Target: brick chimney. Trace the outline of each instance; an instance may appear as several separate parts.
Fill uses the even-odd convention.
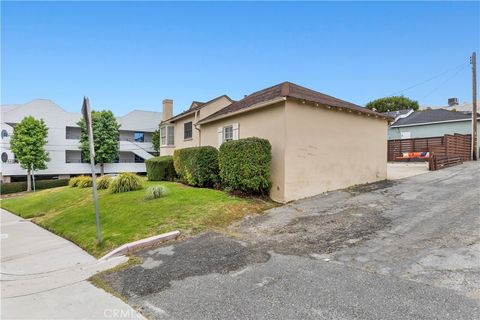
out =
[[[173,100],[171,99],[164,99],[162,103],[163,105],[162,116],[162,120],[165,121],[173,117]]]

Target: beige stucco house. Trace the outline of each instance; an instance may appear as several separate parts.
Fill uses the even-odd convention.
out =
[[[342,100],[287,82],[255,92],[238,101],[233,101],[226,96],[221,96],[205,103],[193,102],[188,110],[172,118],[173,101],[164,99],[164,120],[161,124],[161,155],[171,155],[175,148],[206,145],[218,147],[225,141],[249,137],[261,137],[269,140],[272,146],[271,180],[273,184],[269,194],[274,201],[286,202],[353,185],[373,182],[386,179],[387,153],[387,134],[389,117]]]

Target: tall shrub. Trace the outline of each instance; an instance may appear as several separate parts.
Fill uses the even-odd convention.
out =
[[[219,170],[218,165],[218,151],[216,148],[209,146],[205,146],[201,147],[197,147],[178,149],[174,151],[173,160],[175,170],[180,179],[185,183],[193,186],[204,187],[212,187],[219,179],[218,174]]]
[[[249,193],[262,194],[267,193],[271,185],[270,178],[271,149],[271,145],[268,140],[259,138],[252,137],[233,141],[229,141],[221,145],[219,153],[219,162],[220,176],[223,186],[230,189],[243,191]]]
[[[146,163],[147,176],[148,180],[153,181],[169,181],[173,180],[176,176],[176,174],[173,162],[173,156],[161,156],[159,157],[155,157],[147,160]]]

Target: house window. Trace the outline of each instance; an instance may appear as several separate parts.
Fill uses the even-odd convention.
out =
[[[165,144],[166,146],[166,127],[161,127],[160,130],[160,145],[164,146]]]
[[[224,127],[223,132],[223,142],[233,140],[233,126],[232,125]]]
[[[144,142],[144,132],[134,132],[134,141],[137,142]]]
[[[174,144],[174,126],[165,126],[160,128],[160,145],[163,146],[173,146]]]
[[[168,126],[167,129],[167,144],[173,146],[174,144],[174,126]]]
[[[187,140],[192,139],[192,133],[193,135],[192,128],[192,122],[190,121],[191,122],[184,123],[184,140]]]
[[[8,137],[8,133],[4,128],[1,132],[1,135],[2,139]]]

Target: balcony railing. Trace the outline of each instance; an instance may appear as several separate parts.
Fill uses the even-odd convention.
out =
[[[82,163],[81,159],[66,159],[66,163]]]

